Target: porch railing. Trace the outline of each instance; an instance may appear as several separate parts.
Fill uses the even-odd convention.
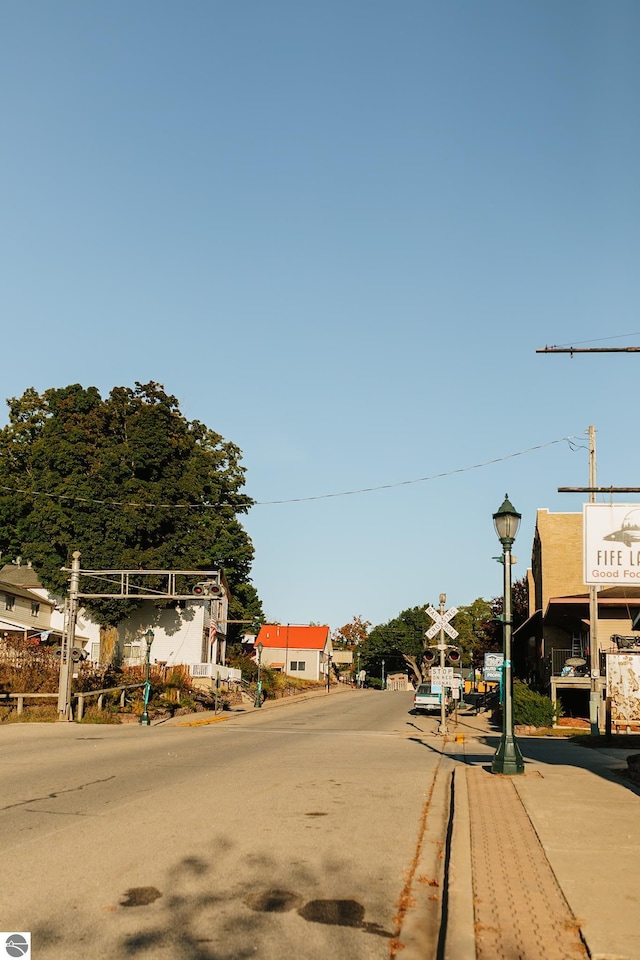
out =
[[[242,679],[242,675],[239,669],[220,664],[204,663],[198,663],[196,664],[190,664],[190,675],[194,678],[209,678],[214,679],[219,675],[221,681],[234,681],[238,682]]]
[[[571,649],[569,648],[565,649],[555,648],[552,651],[552,676],[560,676],[566,660],[571,657]]]

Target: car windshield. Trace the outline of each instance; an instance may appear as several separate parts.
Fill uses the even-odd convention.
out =
[[[422,695],[431,693],[431,685],[423,683],[418,686],[416,693]]]

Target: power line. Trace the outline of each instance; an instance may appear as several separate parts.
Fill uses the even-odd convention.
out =
[[[522,456],[566,441],[573,453],[576,448],[574,441],[578,439],[578,435],[570,435],[558,439],[539,444],[517,452],[469,466],[419,478],[340,492],[311,496],[265,501],[255,501],[250,506],[261,506],[305,502],[351,496],[426,482],[476,470]],[[180,504],[109,500],[54,494],[42,491],[0,485],[0,491],[34,497],[45,497],[53,500],[68,501],[88,505],[120,507],[132,507],[146,509],[187,510],[215,510],[220,505],[211,503],[197,504],[192,503]]]
[[[574,353],[631,353],[640,352],[640,347],[636,346],[620,347],[584,347],[580,344],[595,343],[625,338],[632,336],[640,336],[640,332],[580,341],[571,344],[567,344],[547,346],[536,350],[536,353],[569,353],[572,357]]]
[[[555,348],[561,348],[573,346],[578,346],[584,344],[591,343],[604,342],[612,340],[621,339],[632,336],[640,336],[640,332],[633,333],[607,337],[597,338],[581,341],[577,341],[572,344],[570,343],[555,345],[552,346]]]
[[[458,474],[475,470],[521,456],[560,443],[567,442],[572,450],[571,444],[577,437],[572,435],[531,447],[521,451],[473,465],[449,471],[420,478],[330,494],[280,500],[258,502],[254,505],[268,505],[301,502],[357,495],[370,492],[426,482],[451,476]]]

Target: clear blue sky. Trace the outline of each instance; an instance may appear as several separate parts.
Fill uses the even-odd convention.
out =
[[[376,625],[446,592],[449,607],[501,594],[500,548],[491,519],[506,493],[523,516],[514,575],[523,576],[529,564],[536,509],[580,510],[584,496],[557,494],[557,486],[588,484],[587,428],[598,429],[598,479],[602,484],[640,485],[636,414],[639,355],[536,355],[545,344],[640,345],[640,4],[635,0],[113,0],[36,0],[2,5],[0,87],[3,124],[0,248],[3,327],[3,398],[76,382],[101,389],[155,380],[178,397],[186,417],[201,420],[243,449],[248,493],[258,502],[244,522],[257,550],[253,576],[268,617],[287,623],[328,622],[334,629],[359,614]],[[366,493],[308,499],[394,484]]]

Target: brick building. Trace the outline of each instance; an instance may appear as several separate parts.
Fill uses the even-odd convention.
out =
[[[590,687],[589,667],[591,650],[591,635],[589,593],[583,577],[583,513],[551,513],[546,509],[538,509],[536,519],[531,564],[527,574],[529,598],[529,618],[513,633],[513,657],[515,674],[545,691],[554,699],[560,699],[568,713],[587,717]],[[628,586],[599,588],[597,596],[597,615],[596,634],[601,677],[599,685],[602,690],[605,685],[605,652],[618,650],[615,637],[632,635],[640,607],[640,588]],[[567,661],[584,661],[570,666]]]

